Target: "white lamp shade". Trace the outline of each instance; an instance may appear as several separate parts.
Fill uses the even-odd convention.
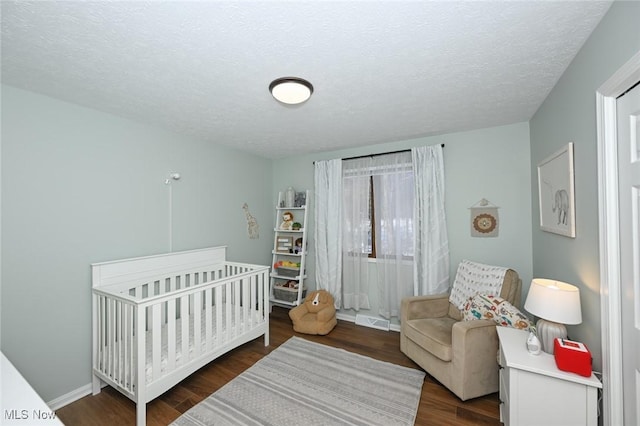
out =
[[[524,307],[527,311],[540,318],[562,324],[580,324],[582,320],[579,288],[575,286],[559,281],[547,279],[534,278],[531,283]]]

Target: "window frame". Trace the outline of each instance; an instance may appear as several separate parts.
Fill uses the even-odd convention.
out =
[[[370,195],[369,200],[369,221],[371,229],[371,253],[368,254],[368,258],[373,259],[377,259],[376,252],[376,237],[375,204],[375,194],[373,182],[373,175],[369,175],[369,191]]]

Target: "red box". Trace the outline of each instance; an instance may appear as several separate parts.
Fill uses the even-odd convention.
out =
[[[556,364],[559,369],[563,371],[572,372],[586,377],[590,377],[592,373],[592,359],[591,354],[587,347],[582,343],[559,338],[554,339],[554,355]]]

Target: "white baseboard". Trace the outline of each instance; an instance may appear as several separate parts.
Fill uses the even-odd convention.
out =
[[[84,397],[85,396],[92,394],[92,384],[90,383],[50,401],[47,404],[51,410],[55,411]],[[102,387],[106,387],[106,383],[101,383]]]
[[[355,323],[355,316],[353,316],[346,314],[338,312],[336,314],[336,318],[340,320],[342,320]]]
[[[337,311],[336,316],[337,319],[346,321],[356,323],[356,317],[348,314],[338,312]],[[400,332],[400,325],[398,324],[390,324],[390,331],[399,332]]]

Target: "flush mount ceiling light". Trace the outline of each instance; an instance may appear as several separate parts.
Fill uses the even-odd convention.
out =
[[[285,104],[293,105],[302,103],[308,100],[313,92],[313,87],[311,83],[303,79],[295,77],[284,77],[274,80],[269,86],[269,90],[275,99]]]

